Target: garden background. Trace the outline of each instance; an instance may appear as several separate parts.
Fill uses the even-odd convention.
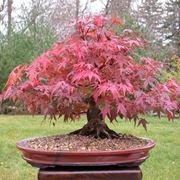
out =
[[[100,13],[121,18],[125,22],[123,26],[116,29],[117,34],[121,32],[125,29],[133,29],[148,41],[149,44],[145,50],[138,50],[133,56],[138,59],[139,56],[149,56],[164,63],[164,70],[158,78],[163,81],[171,77],[180,80],[180,0],[26,0],[0,0],[0,92],[2,91],[9,74],[12,69],[18,65],[32,62],[36,57],[49,48],[57,41],[63,40],[72,30],[69,26],[73,20]],[[13,180],[35,179],[36,170],[31,171],[32,168],[21,159],[20,155],[15,148],[15,144],[17,140],[31,136],[48,135],[60,133],[65,133],[71,131],[75,126],[80,127],[84,123],[83,119],[76,124],[65,124],[57,123],[56,127],[50,126],[47,122],[41,126],[42,117],[33,118],[30,116],[22,116],[22,114],[28,114],[22,105],[15,106],[12,102],[6,101],[0,107],[0,139],[0,180]],[[115,130],[120,131],[120,129],[125,133],[132,133],[139,136],[144,136],[152,138],[157,142],[157,146],[153,152],[151,158],[143,166],[144,180],[178,180],[180,177],[180,142],[179,138],[180,126],[180,121],[178,116],[174,123],[170,123],[164,118],[158,120],[154,113],[147,117],[150,121],[147,134],[142,128],[138,128],[131,130],[133,125],[120,120],[118,124],[111,125]]]

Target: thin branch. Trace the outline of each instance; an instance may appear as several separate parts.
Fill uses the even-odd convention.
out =
[[[100,0],[101,3],[105,6],[107,5],[102,1],[104,0]]]
[[[0,11],[1,12],[4,10],[5,6],[5,4],[6,0],[3,0],[3,2],[1,6]]]
[[[76,0],[76,8],[75,17],[77,21],[79,18],[79,12],[80,0]]]
[[[109,5],[111,1],[112,0],[107,0],[107,2],[105,6],[105,15],[108,15],[109,9]]]
[[[82,11],[82,15],[83,17],[84,13],[88,6],[89,2],[89,0],[86,0],[86,3],[83,10]]]

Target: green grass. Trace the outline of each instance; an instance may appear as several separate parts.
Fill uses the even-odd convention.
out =
[[[54,127],[47,122],[41,125],[42,117],[40,116],[30,117],[32,116],[0,116],[0,180],[35,180],[37,173],[37,169],[32,167],[23,160],[22,160],[20,152],[16,149],[15,145],[18,140],[29,137],[43,136],[57,134],[61,134],[66,133],[81,127],[85,122],[83,117],[80,121],[69,123],[63,123],[61,119]],[[128,133],[143,137],[148,137],[154,139],[157,143],[156,147],[152,150],[150,158],[141,166],[143,173],[143,180],[180,180],[180,120],[176,120],[175,122],[171,123],[163,118],[160,120],[154,117],[147,117],[150,123],[148,127],[148,133],[141,127],[135,128],[133,127],[133,123],[125,122],[121,120],[117,123],[111,124],[110,127],[119,132]]]

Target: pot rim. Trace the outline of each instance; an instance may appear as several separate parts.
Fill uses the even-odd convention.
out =
[[[105,155],[112,154],[110,155],[123,154],[130,154],[135,153],[140,151],[144,151],[152,149],[156,144],[155,141],[149,138],[141,138],[148,141],[149,142],[145,145],[144,146],[125,150],[117,150],[99,151],[100,150],[96,151],[61,151],[43,150],[39,150],[31,148],[25,146],[25,143],[29,140],[35,139],[36,137],[34,138],[29,138],[21,140],[16,143],[16,146],[19,150],[33,153],[34,154],[39,154],[60,155]]]

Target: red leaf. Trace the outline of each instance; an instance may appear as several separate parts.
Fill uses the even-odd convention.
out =
[[[174,80],[170,80],[164,84],[156,81],[157,74],[162,65],[150,58],[146,58],[142,57],[140,61],[136,61],[132,55],[136,48],[143,48],[146,43],[143,39],[139,38],[137,33],[130,30],[126,30],[120,35],[116,34],[112,25],[121,25],[122,21],[116,17],[108,18],[100,15],[80,20],[76,23],[75,32],[63,41],[57,44],[52,48],[38,57],[26,68],[26,66],[19,66],[12,71],[7,82],[5,91],[0,98],[15,98],[24,104],[31,113],[39,113],[39,109],[43,113],[53,118],[57,115],[65,116],[65,120],[77,118],[82,112],[86,112],[89,107],[88,103],[83,100],[93,96],[97,107],[102,109],[103,119],[107,115],[111,122],[117,114],[129,120],[134,119],[135,123],[139,114],[145,114],[152,111],[157,112],[166,112],[169,120],[174,119],[174,113],[180,110],[180,84]],[[141,118],[138,125],[142,125],[146,129],[147,122]]]
[[[94,19],[94,24],[99,27],[103,27],[105,18],[104,16],[98,15],[100,16],[95,16]]]
[[[107,115],[110,120],[111,123],[114,119],[115,120],[117,121],[116,118],[118,114],[117,115],[117,110],[115,108],[111,108],[113,109],[110,109],[110,114],[107,114]]]
[[[22,76],[24,73],[27,67],[26,65],[21,65],[17,66],[17,67],[13,69],[8,78],[8,80],[5,86],[6,87],[10,86],[14,86],[17,82],[21,80]]]
[[[169,111],[166,112],[168,113],[166,113],[169,121],[172,120],[173,120],[174,116],[173,112]]]
[[[125,107],[122,103],[119,103],[118,106],[117,110],[118,114],[119,112],[125,117],[127,117],[127,111]]]
[[[118,18],[114,17],[112,17],[111,20],[113,24],[118,25],[123,25],[124,24],[122,20]]]
[[[96,100],[100,95],[105,96],[109,95],[110,93],[112,97],[112,98],[117,100],[119,97],[120,96],[117,85],[113,83],[109,82],[104,82],[104,83],[98,86],[97,91],[94,92],[94,96]]]
[[[147,124],[150,124],[144,119],[140,119],[137,126],[138,126],[142,125],[147,132]]]

